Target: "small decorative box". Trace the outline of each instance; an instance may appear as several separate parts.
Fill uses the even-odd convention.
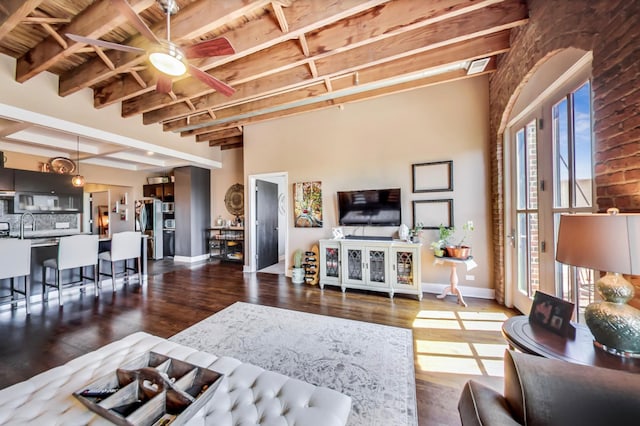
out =
[[[222,378],[220,373],[153,352],[148,352],[142,356],[126,363],[112,373],[97,380],[78,391],[74,392],[74,396],[90,409],[116,424],[141,426],[154,425],[183,425],[212,398]]]

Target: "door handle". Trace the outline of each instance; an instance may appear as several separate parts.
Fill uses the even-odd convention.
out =
[[[509,240],[509,244],[510,244],[512,248],[515,248],[515,240],[516,238],[514,229],[512,229],[510,234],[505,237]]]

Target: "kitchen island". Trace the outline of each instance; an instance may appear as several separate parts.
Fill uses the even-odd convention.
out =
[[[47,259],[56,258],[59,239],[65,235],[27,234],[25,239],[31,241],[31,271],[30,275],[31,285],[31,302],[40,302],[42,291],[43,269],[43,262]],[[142,234],[141,253],[142,277],[143,281],[147,281],[147,236]],[[61,277],[63,283],[80,281],[80,268],[64,270]],[[111,247],[111,236],[102,234],[99,238],[99,252],[109,251]],[[0,300],[9,295],[10,282],[8,280],[0,280]],[[124,263],[120,261],[117,265],[116,273],[122,273],[124,269]],[[99,277],[100,282],[111,284],[111,277]],[[93,272],[89,266],[84,276],[92,276]],[[50,275],[47,280],[51,282],[54,278]],[[50,293],[56,290],[49,290]]]

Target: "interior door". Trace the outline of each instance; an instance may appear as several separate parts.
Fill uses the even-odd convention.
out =
[[[278,185],[274,183],[261,180],[256,180],[256,207],[257,263],[257,271],[274,264],[278,263]]]

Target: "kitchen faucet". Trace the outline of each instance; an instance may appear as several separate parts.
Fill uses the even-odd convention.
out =
[[[34,216],[30,212],[26,211],[20,217],[20,239],[24,239],[25,217],[30,215],[31,219],[31,230],[34,231],[36,230],[36,224]]]

